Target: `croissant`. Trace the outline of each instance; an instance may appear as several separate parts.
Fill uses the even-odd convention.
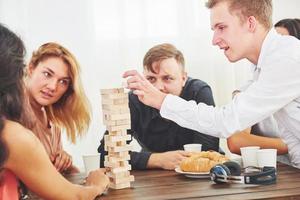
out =
[[[210,169],[217,164],[222,163],[230,159],[221,154],[217,152],[211,151],[203,151],[201,152],[192,154],[189,158],[187,158],[181,162],[180,167],[182,171],[193,172],[209,172]]]

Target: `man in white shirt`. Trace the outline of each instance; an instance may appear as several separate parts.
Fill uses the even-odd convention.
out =
[[[300,168],[300,41],[291,36],[280,36],[272,27],[272,0],[209,0],[206,5],[211,11],[211,27],[214,32],[213,41],[213,45],[218,45],[230,62],[235,62],[245,58],[253,64],[255,69],[254,82],[243,92],[235,96],[233,100],[227,105],[219,107],[208,106],[202,103],[197,104],[193,101],[186,101],[176,96],[164,94],[156,89],[142,76],[135,71],[128,71],[124,73],[123,77],[131,77],[127,80],[128,84],[128,88],[133,89],[141,101],[150,106],[160,109],[160,113],[162,117],[169,119],[184,127],[192,129],[214,136],[226,138],[238,131],[240,131],[261,121],[269,116],[273,115],[278,124],[280,136],[288,146],[291,163],[295,166]]]

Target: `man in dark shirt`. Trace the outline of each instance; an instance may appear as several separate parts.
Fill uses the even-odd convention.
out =
[[[219,139],[214,137],[210,136],[188,129],[181,127],[175,123],[161,117],[158,110],[141,103],[136,95],[131,92],[129,94],[129,104],[131,116],[131,130],[127,130],[138,142],[142,148],[142,152],[131,152],[131,158],[130,162],[133,169],[161,168],[164,169],[174,169],[184,159],[190,155],[190,153],[183,151],[183,145],[191,143],[198,143],[202,144],[202,150],[219,150]],[[213,97],[210,87],[204,82],[200,80],[187,77],[184,67],[184,57],[180,51],[170,44],[162,44],[152,47],[147,53],[144,58],[143,64],[144,68],[144,75],[154,86],[162,91],[162,92],[180,96],[186,100],[195,100],[197,103],[202,102],[208,105],[214,105]],[[101,154],[101,166],[103,166],[104,157],[105,156],[103,139],[98,149]]]

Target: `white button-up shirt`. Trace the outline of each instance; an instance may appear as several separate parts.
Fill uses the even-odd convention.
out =
[[[292,36],[280,36],[273,28],[267,35],[263,43],[258,62],[255,68],[254,82],[243,92],[235,97],[229,104],[219,107],[208,106],[202,103],[196,104],[196,101],[186,101],[177,96],[168,94],[163,102],[160,112],[162,117],[169,119],[177,123],[181,126],[214,136],[227,138],[236,132],[241,131],[259,122],[273,114],[278,124],[280,132],[280,136],[288,146],[291,161],[294,166],[300,167],[300,41]]]

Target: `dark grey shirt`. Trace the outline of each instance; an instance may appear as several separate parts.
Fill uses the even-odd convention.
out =
[[[131,129],[127,132],[132,135],[142,147],[142,152],[131,152],[131,158],[130,162],[133,169],[146,169],[147,163],[152,152],[163,152],[183,149],[183,144],[196,143],[202,143],[202,150],[212,150],[219,151],[219,140],[218,138],[206,135],[193,130],[181,127],[174,122],[161,117],[158,110],[145,105],[138,100],[137,96],[132,93],[129,93],[129,104],[131,116]],[[195,100],[197,103],[202,102],[208,105],[214,105],[214,102],[211,89],[206,83],[200,80],[188,78],[180,96],[181,97],[186,100]],[[101,162],[102,160],[101,166],[103,166],[104,154],[104,143],[103,139],[98,149],[102,156]]]

